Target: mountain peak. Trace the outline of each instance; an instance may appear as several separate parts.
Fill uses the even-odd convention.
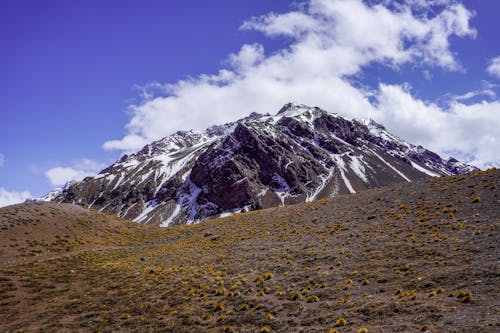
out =
[[[288,116],[300,114],[310,110],[314,108],[308,106],[304,104],[300,104],[295,102],[290,102],[288,103],[287,103],[280,109],[276,115],[279,115]]]
[[[214,216],[306,201],[402,182],[411,182],[425,177],[466,173],[476,169],[453,159],[444,160],[438,155],[420,146],[413,145],[391,134],[381,125],[372,120],[352,121],[319,108],[295,103],[286,103],[276,115],[253,113],[235,122],[210,127],[204,131],[178,131],[167,137],[149,144],[136,153],[124,157],[94,177],[88,178],[63,190],[52,200],[79,204],[140,222],[166,226],[202,220]]]

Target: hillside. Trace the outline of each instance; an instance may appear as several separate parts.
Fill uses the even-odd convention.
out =
[[[46,199],[58,202],[72,203],[143,223],[166,226],[190,223],[212,217],[314,200],[402,182],[409,182],[433,176],[464,174],[477,169],[451,158],[447,160],[423,147],[407,142],[388,132],[382,125],[370,120],[352,120],[316,107],[287,103],[276,115],[254,113],[235,122],[210,127],[204,131],[180,131],[145,146],[138,152],[124,156],[94,177],[90,177],[47,195]]]
[[[56,203],[34,202],[0,208],[0,260],[2,266],[28,262],[55,257],[88,249],[108,248],[112,246],[153,243],[161,232],[149,233],[150,228],[129,221],[74,205]]]
[[[106,245],[95,251],[82,251],[52,259],[17,265],[6,265],[3,260],[0,272],[0,332],[40,330],[47,332],[99,331],[144,332],[357,332],[364,327],[370,332],[496,332],[500,330],[499,264],[500,260],[499,209],[500,170],[488,170],[470,175],[433,178],[300,204],[245,213],[192,225],[168,228],[149,227],[147,235],[153,240],[148,246],[128,245]],[[131,235],[141,234],[143,229],[131,229]]]

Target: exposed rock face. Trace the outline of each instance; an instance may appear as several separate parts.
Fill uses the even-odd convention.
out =
[[[369,188],[387,185],[399,182],[408,182],[425,177],[466,173],[476,169],[454,159],[444,160],[436,154],[420,146],[412,145],[387,132],[383,126],[372,121],[351,121],[318,108],[288,103],[274,116],[254,113],[236,122],[210,128],[203,132],[181,131],[163,139],[147,145],[135,154],[123,156],[120,160],[102,171],[98,176],[87,178],[66,188],[52,200],[78,204],[137,221],[165,226],[186,223],[229,213],[313,200],[338,194],[351,193]]]

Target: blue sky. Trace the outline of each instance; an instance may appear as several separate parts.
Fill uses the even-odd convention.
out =
[[[430,1],[390,1],[384,6],[377,1],[334,0],[289,1],[281,0],[227,1],[220,0],[120,1],[12,1],[0,1],[0,199],[0,204],[12,203],[30,195],[40,196],[67,179],[94,173],[123,154],[179,129],[202,129],[208,125],[236,119],[253,111],[274,113],[288,100],[315,105],[351,117],[371,117],[381,122],[395,134],[445,155],[452,155],[482,167],[500,164],[494,149],[499,140],[500,109],[497,97],[500,72],[499,43],[498,39],[500,3],[496,0],[468,1],[435,0],[434,6],[423,6]],[[254,87],[268,87],[265,92]]]

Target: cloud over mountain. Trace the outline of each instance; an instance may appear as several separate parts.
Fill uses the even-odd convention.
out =
[[[446,155],[451,152],[458,157],[481,167],[500,164],[495,152],[498,145],[497,129],[500,121],[495,115],[500,111],[500,104],[490,98],[475,104],[470,104],[457,100],[444,107],[415,97],[404,82],[398,85],[381,82],[373,90],[353,83],[352,76],[362,76],[368,66],[381,65],[397,71],[408,65],[427,71],[438,68],[450,71],[464,70],[456,56],[450,49],[450,37],[475,38],[476,32],[468,23],[474,14],[457,1],[408,1],[404,4],[392,2],[345,0],[332,1],[310,0],[296,10],[281,14],[273,13],[251,18],[242,25],[240,29],[259,31],[271,38],[284,38],[288,43],[286,47],[268,55],[261,44],[244,44],[238,52],[228,56],[227,67],[214,74],[201,74],[193,78],[163,85],[165,94],[155,95],[143,93],[144,101],[130,106],[131,118],[126,126],[127,134],[121,139],[107,141],[102,145],[106,149],[117,149],[129,152],[137,150],[148,142],[159,139],[179,129],[203,129],[207,124],[228,122],[257,111],[273,110],[290,101],[319,106],[349,117],[372,118],[383,123],[392,131],[402,137]]]
[[[83,179],[88,176],[93,176],[97,174],[106,165],[87,159],[82,159],[77,161],[73,162],[71,166],[59,166],[48,169],[45,173],[45,175],[53,187],[54,186],[61,186],[65,184],[69,181],[79,181]]]

